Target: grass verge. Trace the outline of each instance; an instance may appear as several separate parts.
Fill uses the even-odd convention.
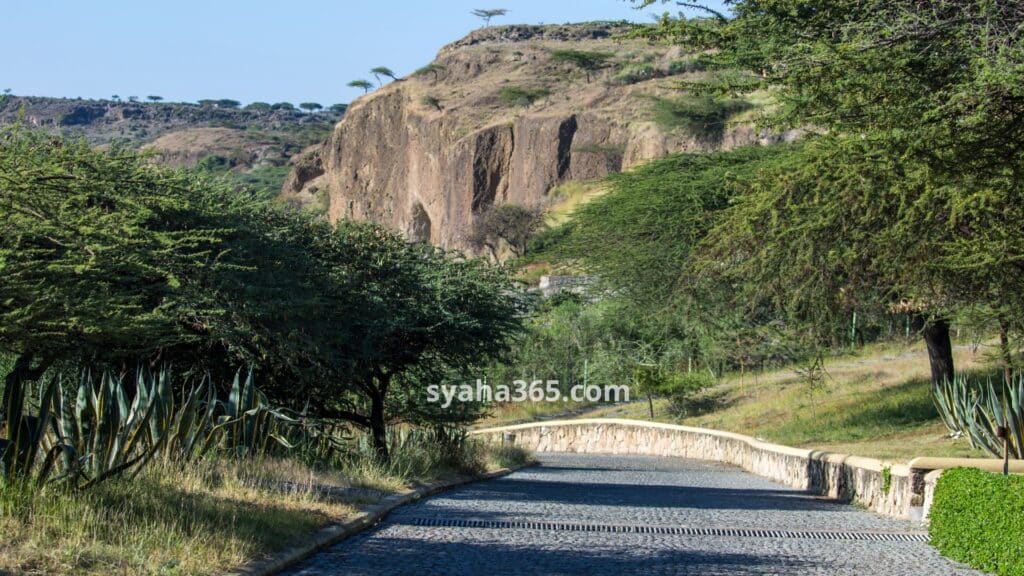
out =
[[[853,354],[826,360],[827,379],[824,385],[813,389],[791,368],[756,373],[727,374],[718,385],[703,392],[694,399],[689,414],[684,417],[670,412],[668,401],[654,400],[654,420],[736,432],[790,446],[819,449],[895,461],[905,461],[918,456],[961,457],[988,457],[986,453],[972,448],[967,440],[950,438],[932,403],[930,392],[928,360],[922,345],[879,344],[866,347]],[[518,405],[498,408],[486,421],[486,425],[494,426],[528,420],[529,415],[548,416],[571,409],[567,417],[606,417],[645,420],[650,418],[647,400],[634,398],[634,402],[580,410],[580,406],[538,406]],[[985,347],[957,346],[954,352],[958,371],[985,371]]]
[[[386,492],[402,491],[412,484],[520,465],[530,460],[529,454],[519,449],[487,445],[472,439],[456,452],[438,447],[408,447],[394,454],[391,466],[383,468],[367,456],[353,458],[341,470],[316,470],[290,459],[211,460],[185,465],[156,462],[133,478],[117,478],[85,491],[74,491],[56,486],[38,490],[31,486],[14,484],[0,485],[0,574],[137,575],[185,576],[215,574],[300,542],[327,524],[344,521],[358,511],[359,506],[377,501],[364,490],[347,491],[343,488],[367,487]]]

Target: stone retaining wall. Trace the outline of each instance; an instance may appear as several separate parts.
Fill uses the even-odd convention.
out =
[[[838,500],[856,502],[871,510],[888,516],[919,519],[923,517],[924,481],[906,465],[889,465],[877,460],[770,444],[744,435],[707,429],[620,419],[579,419],[536,423],[477,430],[473,434],[495,441],[509,441],[538,452],[563,452],[665,456],[712,460],[736,465],[748,471],[793,487]]]

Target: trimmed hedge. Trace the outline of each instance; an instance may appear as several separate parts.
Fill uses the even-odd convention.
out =
[[[933,505],[930,514],[931,543],[947,556],[982,570],[1002,576],[1024,576],[1024,477],[999,475],[974,469],[960,468],[944,472],[937,483]]]

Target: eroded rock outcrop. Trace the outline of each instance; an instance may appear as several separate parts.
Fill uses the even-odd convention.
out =
[[[678,81],[703,72],[672,65],[689,57],[678,49],[613,39],[615,24],[591,24],[572,26],[516,26],[487,28],[442,49],[431,67],[354,101],[328,141],[303,155],[285,185],[284,195],[326,194],[330,219],[349,218],[375,221],[405,232],[408,236],[448,247],[467,248],[465,237],[476,215],[491,205],[507,203],[534,205],[550,203],[550,191],[563,182],[596,179],[672,152],[728,148],[772,139],[744,124],[730,125],[711,136],[666,129],[654,122],[653,100],[678,97]],[[608,67],[588,80],[584,72],[551,56],[563,49],[614,52]],[[624,80],[622,71],[633,65],[657,71],[650,80]],[[512,90],[531,92],[533,101],[526,106],[507,95]],[[672,76],[671,70],[687,70]]]

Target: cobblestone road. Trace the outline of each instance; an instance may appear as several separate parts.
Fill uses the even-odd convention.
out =
[[[394,511],[383,524],[316,555],[287,574],[291,576],[392,575],[516,575],[520,574],[697,575],[701,576],[790,574],[871,576],[979,574],[947,561],[924,542],[891,540],[919,538],[920,526],[884,518],[850,506],[824,501],[733,468],[700,461],[646,457],[627,457],[542,454],[541,465],[498,479],[469,485]]]

